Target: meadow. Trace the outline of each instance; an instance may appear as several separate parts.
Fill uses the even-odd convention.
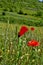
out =
[[[7,22],[8,18],[10,22],[11,23],[15,23],[24,24],[30,26],[43,26],[43,1],[42,3],[37,0],[32,0],[34,1],[30,0],[29,1],[27,0],[22,0],[24,1],[20,0],[15,0],[17,1],[13,0],[8,0],[4,1],[6,0],[1,0],[0,3],[0,22]]]
[[[9,20],[7,24],[5,23],[0,23],[0,65],[27,65],[25,64],[30,65],[43,65],[43,27],[37,27],[35,26],[34,25],[35,30],[34,31],[30,31],[30,30],[27,32],[22,36],[18,39],[18,33],[20,30],[21,26],[23,26],[24,25],[15,24],[9,24]],[[32,39],[37,40],[40,44],[40,45],[35,47],[29,46],[28,47],[27,43],[29,40],[33,40]],[[24,26],[28,27],[29,29],[34,26],[26,26],[25,24]]]
[[[43,65],[43,2],[39,2],[39,0],[0,0],[0,65]],[[24,28],[21,27],[25,26],[24,27]],[[27,31],[28,32],[25,31],[26,29]]]

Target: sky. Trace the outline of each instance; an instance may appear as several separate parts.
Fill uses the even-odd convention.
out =
[[[43,1],[43,0],[39,0],[39,1]]]

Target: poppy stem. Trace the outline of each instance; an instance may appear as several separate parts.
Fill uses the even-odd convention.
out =
[[[17,30],[17,25],[16,28],[16,35],[18,35]]]
[[[18,45],[19,43],[19,36],[18,38]]]
[[[31,48],[32,54],[32,58],[34,55],[35,48],[33,47]]]

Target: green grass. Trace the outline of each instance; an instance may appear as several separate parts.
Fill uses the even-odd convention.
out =
[[[16,0],[15,2],[12,0],[11,1],[7,0],[6,1],[2,0],[0,2],[0,21],[4,21],[3,22],[5,21],[6,23],[8,17],[11,22],[9,23],[13,22],[11,23],[16,23],[30,25],[39,26],[43,26],[43,3],[38,2],[37,0],[32,0],[34,1],[30,0],[29,1],[27,0],[22,1],[18,0],[19,1]],[[39,13],[36,12],[38,12],[41,11],[42,15],[40,16],[35,16]],[[20,10],[24,13],[22,15],[17,13],[20,11],[18,10]],[[6,14],[4,15],[6,16],[2,15],[2,14],[3,10]],[[24,15],[25,12],[27,15]],[[32,23],[33,23],[33,24],[32,25]]]
[[[34,27],[35,28],[35,31],[32,32],[29,32],[29,31],[19,38],[19,40],[18,40],[18,33],[19,32],[22,25],[19,25],[19,24],[9,24],[9,22],[7,24],[6,23],[0,23],[0,63],[2,65],[6,64],[6,65],[26,65],[27,64],[27,65],[38,65],[39,64],[39,65],[43,65],[43,27]],[[35,47],[32,49],[32,47],[29,47],[27,46],[27,43],[30,39],[34,39],[40,42],[40,45],[38,47]],[[27,26],[30,29],[32,26]],[[32,37],[32,35],[34,36]],[[29,35],[31,35],[29,36]],[[25,25],[26,26],[26,25]],[[32,35],[31,34],[32,34]],[[34,35],[33,34],[34,34]]]
[[[0,10],[0,23],[2,21],[3,22],[7,22],[8,18],[11,24],[12,23],[16,23],[28,25],[31,26],[29,25],[36,26],[43,26],[43,19],[42,18],[29,15],[20,15],[15,12],[5,12],[5,15],[2,15],[2,12]]]
[[[43,3],[38,2],[38,0],[23,0],[25,1],[21,0],[0,0],[0,65],[43,65]],[[19,32],[22,25],[24,25],[28,27],[29,29],[29,31],[19,38],[18,37],[18,32]],[[31,40],[34,39],[40,43],[41,44],[37,47],[33,47],[27,46],[27,42],[30,40]],[[30,28],[33,27],[36,29],[34,31],[30,31]],[[23,13],[24,14],[19,14],[17,13],[21,10]],[[37,16],[38,13],[36,12],[41,12],[41,16]],[[3,11],[5,14],[6,15],[3,15]],[[28,15],[23,15],[26,13]]]

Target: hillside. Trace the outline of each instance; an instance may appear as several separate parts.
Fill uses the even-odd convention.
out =
[[[11,22],[14,23],[21,23],[22,20],[22,24],[35,25],[39,26],[43,26],[43,2],[39,2],[38,0],[0,0],[0,21],[2,21],[6,22],[8,18],[10,22],[10,20],[11,20],[10,24]],[[33,24],[31,24],[32,21]],[[34,23],[34,21],[35,21],[35,22]],[[37,24],[37,22],[38,22],[38,23]],[[41,24],[40,25],[40,23],[41,23]]]
[[[0,65],[43,65],[43,2],[41,2],[37,0],[0,0]]]

